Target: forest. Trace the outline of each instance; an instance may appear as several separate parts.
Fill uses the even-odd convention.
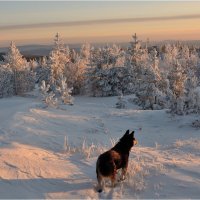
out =
[[[132,39],[126,48],[122,48],[115,44],[96,48],[88,44],[83,44],[78,52],[69,48],[62,40],[61,36],[57,33],[54,39],[54,45],[49,55],[41,58],[38,61],[34,59],[27,61],[18,50],[14,42],[11,42],[10,46],[0,65],[0,97],[7,97],[15,95],[20,95],[31,91],[36,87],[40,92],[42,100],[48,106],[57,106],[60,104],[68,104],[73,105],[73,96],[78,95],[96,96],[100,97],[113,96],[119,96],[119,101],[123,101],[123,95],[135,94],[133,101],[143,109],[149,109],[153,110],[168,109],[171,113],[180,115],[200,112],[200,64],[199,47],[194,45],[187,45],[180,42],[165,44],[158,46],[152,46],[139,40],[136,34],[132,36]]]

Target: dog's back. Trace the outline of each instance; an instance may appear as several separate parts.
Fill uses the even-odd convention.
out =
[[[102,176],[107,177],[111,176],[117,169],[116,167],[116,163],[119,162],[120,162],[121,158],[120,154],[113,150],[109,150],[111,151],[108,151],[100,155],[97,161],[96,170],[97,168],[97,173],[100,173]]]

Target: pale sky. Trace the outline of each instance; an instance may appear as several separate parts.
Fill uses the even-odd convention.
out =
[[[200,2],[187,1],[181,2],[168,1],[163,2],[125,1],[83,1],[81,2],[77,1],[43,2],[39,1],[31,2],[21,1],[23,2],[0,1],[0,46],[7,46],[11,40],[15,41],[17,45],[28,44],[51,44],[56,33],[59,32],[63,39],[67,43],[103,42],[130,42],[132,34],[137,33],[142,40],[146,40],[147,37],[151,40],[164,40],[168,39],[191,40],[200,40]]]

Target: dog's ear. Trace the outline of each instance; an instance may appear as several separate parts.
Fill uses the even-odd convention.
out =
[[[131,137],[134,138],[134,132],[133,130],[130,134]]]
[[[129,135],[129,130],[127,130],[123,137],[125,137]]]

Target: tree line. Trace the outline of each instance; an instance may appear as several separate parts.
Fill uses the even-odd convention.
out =
[[[44,57],[38,61],[34,60],[26,61],[12,41],[5,57],[5,61],[0,65],[0,97],[3,97],[22,94],[33,90],[37,83],[44,97],[44,101],[54,103],[58,100],[66,104],[72,104],[72,99],[71,95],[112,96],[120,96],[130,94],[135,94],[134,102],[141,106],[144,109],[162,109],[167,108],[174,113],[179,114],[200,113],[200,60],[196,47],[190,47],[187,45],[179,43],[169,44],[165,44],[159,47],[150,47],[142,45],[136,34],[132,38],[132,40],[127,48],[122,48],[116,44],[110,45],[106,45],[100,48],[95,48],[88,44],[83,44],[79,52],[70,48],[62,42],[60,35],[56,34],[53,48],[48,57]]]

